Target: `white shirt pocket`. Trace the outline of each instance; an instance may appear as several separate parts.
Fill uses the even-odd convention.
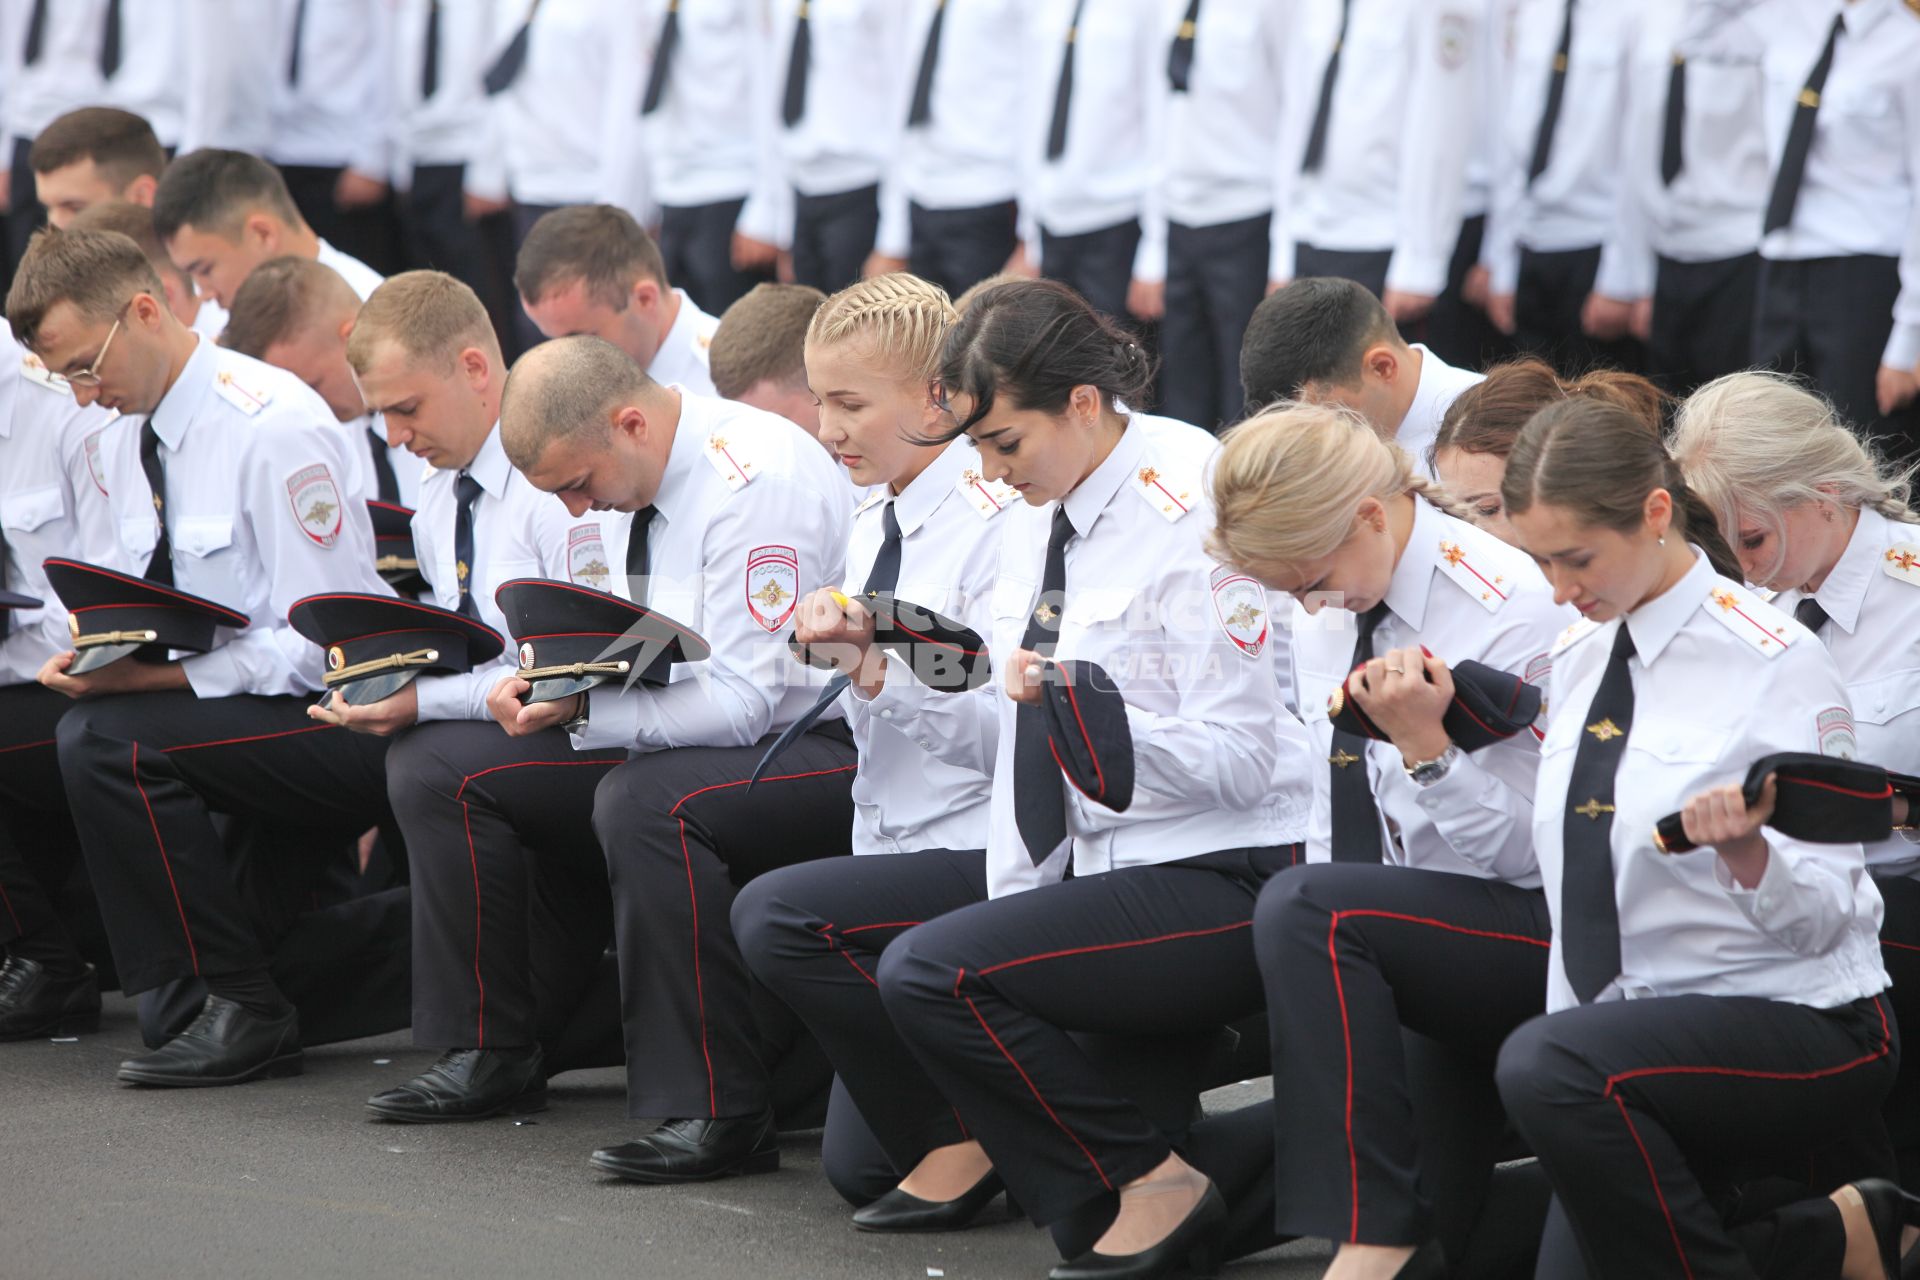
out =
[[[26,533],[38,528],[62,513],[64,506],[59,485],[54,485],[12,492],[0,496],[0,527],[4,527],[10,534]]]
[[[185,560],[175,562],[180,572],[179,585],[182,589],[236,608],[245,606],[241,558],[232,553],[233,521],[230,517],[184,517],[175,521],[171,536],[173,545]]]

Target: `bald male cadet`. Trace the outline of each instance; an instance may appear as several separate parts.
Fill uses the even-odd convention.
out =
[[[620,349],[656,381],[703,395],[714,394],[708,366],[708,351],[717,321],[702,311],[684,291],[671,285],[658,247],[649,234],[624,210],[608,205],[574,205],[547,212],[532,225],[519,250],[513,279],[525,312],[545,338],[585,335],[601,338]]]
[[[153,203],[156,230],[175,262],[224,307],[230,306],[241,283],[254,268],[275,257],[291,255],[316,260],[336,270],[363,299],[379,286],[382,277],[372,268],[335,248],[315,233],[298,210],[279,171],[265,161],[243,152],[205,149],[175,159],[163,175]]]
[[[805,336],[815,313],[826,300],[823,292],[803,284],[762,284],[757,285],[723,312],[709,348],[710,370],[716,392],[722,397],[775,413],[795,423],[818,438],[820,406],[808,383],[804,359]]]
[[[118,232],[131,238],[142,251],[160,279],[168,308],[182,324],[208,340],[217,341],[226,324],[227,311],[197,289],[192,279],[170,258],[154,227],[151,207],[119,200],[92,204],[68,222],[68,229]]]
[[[117,200],[150,207],[168,157],[146,119],[118,108],[94,106],[70,112],[52,121],[36,138],[28,154],[38,200],[47,208],[49,224],[62,230],[90,205]]]
[[[372,463],[365,489],[369,497],[411,508],[416,506],[422,463],[404,449],[389,443],[381,417],[367,410],[347,356],[348,337],[362,308],[361,299],[336,271],[316,261],[291,256],[273,259],[256,268],[238,290],[221,341],[227,347],[293,373],[322,396],[357,450]]]

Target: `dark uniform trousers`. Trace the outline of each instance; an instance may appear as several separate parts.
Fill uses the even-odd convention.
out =
[[[1446,284],[1425,317],[1403,331],[1410,341],[1422,341],[1451,366],[1479,371],[1510,356],[1511,341],[1494,327],[1483,308],[1465,300],[1465,281],[1480,259],[1487,215],[1477,214],[1464,218],[1449,265]]]
[[[436,164],[414,166],[409,189],[396,203],[403,237],[405,265],[410,269],[435,269],[451,274],[472,288],[485,306],[504,343],[509,339],[518,305],[512,286],[513,248],[509,216],[496,213],[476,222],[468,219],[465,206],[465,164]]]
[[[1900,287],[1897,258],[1859,255],[1796,261],[1762,261],[1759,271],[1751,357],[1754,364],[1801,374],[1832,401],[1846,420],[1883,441],[1883,446],[1900,461],[1911,461],[1920,456],[1920,404],[1912,404],[1890,416],[1879,416],[1875,383],[1881,357],[1892,324],[1891,311]]]
[[[215,815],[278,832],[274,848],[255,847],[251,861],[272,860],[275,866],[253,868],[283,888],[302,879],[317,885],[360,833],[387,819],[383,765],[387,740],[316,723],[306,716],[307,698],[244,695],[201,700],[185,690],[82,699],[60,720],[56,735],[60,769],[107,928],[123,989],[134,994],[174,980],[269,968],[269,952],[297,921],[290,918],[262,921],[249,898]],[[281,891],[276,900],[289,905],[296,895]],[[382,993],[367,991],[360,997],[372,1003]]]
[[[21,260],[33,232],[45,224],[45,210],[38,200],[34,173],[29,162],[32,139],[14,137],[11,143],[11,165],[8,176],[10,206],[5,218],[6,242],[5,276],[10,286],[13,271]]]
[[[1493,1092],[1493,1063],[1505,1036],[1544,1007],[1551,926],[1543,893],[1474,877],[1380,865],[1324,864],[1294,869],[1268,883],[1255,912],[1255,946],[1269,1001],[1275,1071],[1277,1226],[1281,1232],[1376,1245],[1418,1245],[1437,1234],[1458,1261],[1482,1204],[1503,1133]],[[1433,1108],[1416,1105],[1432,1088],[1430,1063],[1452,1058],[1455,1090],[1477,1101],[1490,1122],[1452,1132],[1431,1147],[1420,1141]]]
[[[61,781],[54,736],[59,719],[76,703],[65,696],[36,683],[0,686],[0,953],[13,949],[36,958],[68,958],[75,942],[68,929],[69,889],[79,862],[79,850]]]
[[[771,271],[738,271],[732,262],[732,241],[745,199],[735,199],[698,206],[662,206],[659,245],[668,281],[685,289],[702,310],[717,316],[759,282],[773,280]]]
[[[1017,245],[1017,206],[1012,200],[984,206],[934,210],[911,202],[909,206],[910,245],[907,268],[911,273],[939,285],[955,298],[972,286],[1004,270]]]
[[[1239,366],[1241,345],[1250,318],[1265,295],[1270,248],[1270,212],[1251,218],[1203,227],[1191,227],[1175,222],[1168,225],[1164,316],[1160,325],[1163,414],[1214,431],[1238,420],[1245,405]]]
[[[1585,335],[1581,323],[1582,311],[1596,281],[1601,253],[1599,245],[1587,248],[1549,252],[1521,249],[1514,307],[1516,348],[1548,361],[1563,377],[1572,378],[1599,366],[1638,371],[1644,362],[1644,346],[1630,337],[1605,342]]]
[[[1648,354],[1650,367],[1669,392],[1681,397],[1710,380],[1749,367],[1760,260],[1757,252],[1726,259],[1687,263],[1660,256],[1657,263]]]
[[[391,197],[384,197],[367,207],[343,208],[335,201],[335,188],[346,166],[280,165],[280,169],[292,197],[302,216],[320,237],[384,275],[393,273],[397,268],[395,212]]]
[[[1095,309],[1121,322],[1128,322],[1126,302],[1141,232],[1137,218],[1113,226],[1084,233],[1060,235],[1041,228],[1042,272],[1047,277],[1065,283],[1083,296]]]
[[[770,1077],[779,1072],[798,1029],[788,1017],[788,1034],[773,1034],[764,1023],[779,1008],[762,995],[757,1009],[752,981],[732,931],[730,914],[738,887],[775,868],[847,854],[854,815],[851,792],[857,757],[844,721],[834,721],[803,734],[749,793],[746,783],[774,735],[747,748],[686,747],[640,754],[599,780],[592,812],[611,884],[628,1066],[628,1114],[633,1117],[723,1117],[755,1114],[777,1101]],[[806,1055],[821,1071],[815,1087],[826,1092],[825,1061]]]
[[[795,281],[831,294],[860,280],[865,263],[875,246],[879,221],[879,188],[877,184],[839,193],[820,195],[795,194],[792,265]]]
[[[1897,1026],[1920,1027],[1920,881],[1908,875],[1875,875],[1875,881],[1886,907],[1881,932],[1881,955],[1891,981],[1886,997]],[[1889,1134],[1899,1161],[1902,1186],[1920,1186],[1920,1063],[1902,1056],[1894,1086],[1889,1093],[1884,1111]]]
[[[1896,1074],[1899,1038],[1884,996],[1825,1010],[1755,997],[1680,996],[1596,1003],[1533,1018],[1511,1036],[1499,1054],[1496,1078],[1509,1115],[1540,1159],[1556,1191],[1537,1274],[1541,1277],[1795,1278],[1839,1276],[1846,1238],[1837,1210],[1824,1195],[1845,1181],[1894,1173],[1879,1107]],[[1719,1166],[1781,1158],[1797,1152],[1826,1174],[1811,1183],[1812,1195],[1728,1226],[1724,1205],[1708,1192]]]
[[[418,725],[399,737],[387,759],[386,786],[408,846],[413,878],[413,1034],[416,1045],[435,1048],[517,1047],[554,1040],[588,992],[610,935],[605,869],[591,824],[593,788],[628,756],[624,750],[576,751],[561,728],[514,738],[491,722],[451,721]]]
[[[535,223],[545,214],[564,206],[530,203],[513,198],[510,207],[511,246],[508,258],[510,269],[517,261],[518,250]],[[512,291],[513,342],[519,352],[523,352],[545,341],[545,337],[527,314],[516,291]]]
[[[1391,261],[1391,250],[1339,250],[1325,249],[1303,242],[1295,242],[1295,278],[1332,277],[1350,280],[1362,285],[1377,298],[1384,294],[1386,277]]]

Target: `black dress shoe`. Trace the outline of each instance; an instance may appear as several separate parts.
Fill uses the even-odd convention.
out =
[[[1218,1189],[1209,1182],[1207,1191],[1179,1226],[1157,1244],[1131,1255],[1108,1255],[1091,1250],[1050,1270],[1051,1280],[1212,1280],[1221,1265],[1222,1239],[1228,1224],[1228,1208]]]
[[[705,1181],[728,1176],[772,1172],[779,1168],[779,1152],[772,1108],[751,1116],[667,1120],[651,1133],[633,1142],[595,1151],[589,1161],[596,1168],[629,1180],[652,1184],[672,1184]]]
[[[94,967],[85,964],[72,974],[54,974],[41,962],[17,956],[7,956],[0,966],[0,1042],[52,1036],[74,1035],[98,1030],[101,1001]]]
[[[262,1077],[282,1077],[300,1074],[303,1068],[297,1012],[290,1006],[279,1018],[263,1018],[222,997],[208,995],[200,1015],[182,1033],[154,1052],[122,1063],[116,1077],[122,1083],[161,1087],[205,1087],[236,1084]]]
[[[1856,1181],[1853,1186],[1863,1201],[1886,1277],[1890,1280],[1898,1280],[1906,1275],[1901,1246],[1904,1227],[1920,1225],[1920,1199],[1907,1193],[1890,1180],[1874,1178]]]
[[[926,1200],[896,1188],[856,1211],[851,1219],[856,1229],[875,1233],[928,1233],[954,1231],[968,1227],[1005,1187],[998,1174],[990,1171],[960,1196],[944,1201]],[[1016,1212],[1010,1199],[1009,1212]]]
[[[436,1123],[479,1120],[507,1113],[527,1114],[546,1110],[547,1096],[542,1049],[536,1045],[503,1049],[456,1048],[446,1051],[429,1069],[406,1084],[375,1095],[366,1102],[367,1109],[383,1120],[407,1123]]]

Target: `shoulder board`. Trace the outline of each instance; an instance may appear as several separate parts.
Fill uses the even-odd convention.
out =
[[[1555,658],[1599,629],[1603,624],[1584,618],[1565,628],[1556,638],[1549,652],[1549,658]]]
[[[704,353],[709,350],[714,336],[717,331],[719,322],[717,317],[708,316],[704,318],[695,332],[693,341],[696,349]]]
[[[1796,636],[1790,616],[1742,588],[1735,588],[1718,579],[1702,604],[1703,611],[1721,622],[1752,649],[1768,657],[1776,656],[1792,644]]]
[[[1150,455],[1129,481],[1132,490],[1171,523],[1183,519],[1201,495],[1201,488],[1197,474],[1189,474],[1158,464]]]
[[[1920,544],[1902,542],[1889,546],[1883,555],[1883,570],[1887,576],[1915,585],[1920,585]]]
[[[1438,543],[1435,565],[1442,573],[1483,605],[1489,613],[1497,612],[1506,602],[1511,588],[1504,575],[1491,568],[1478,566],[1468,549],[1460,543],[1442,538]]]
[[[250,382],[239,379],[229,370],[222,370],[215,377],[215,388],[220,395],[247,416],[255,416],[271,402],[273,397],[271,391]]]
[[[885,486],[877,486],[855,508],[854,515],[859,515],[883,500],[886,496]]]
[[[978,471],[970,468],[963,471],[957,484],[957,490],[982,518],[990,519],[1020,499],[1017,491],[1003,482],[986,480]]]
[[[69,388],[65,380],[47,369],[38,356],[30,352],[24,352],[21,361],[21,372],[24,379],[49,391],[65,395],[69,394]]]
[[[741,433],[730,433],[724,426],[717,428],[709,434],[704,451],[709,462],[720,475],[730,491],[736,492],[745,487],[758,475],[759,469]]]

